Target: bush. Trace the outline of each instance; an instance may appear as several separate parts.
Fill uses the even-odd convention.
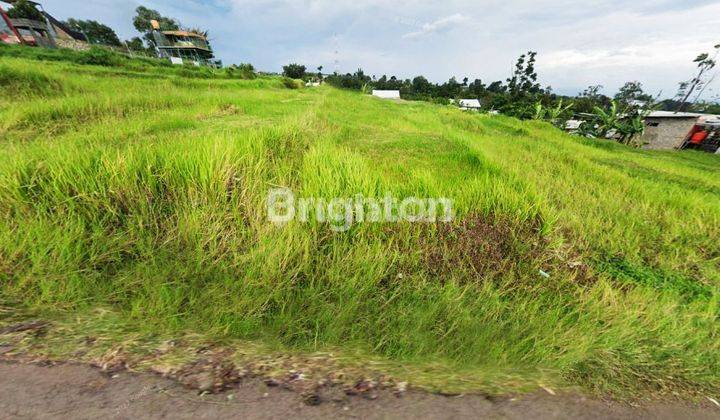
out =
[[[283,77],[282,82],[285,87],[289,89],[298,89],[302,88],[303,85],[301,80],[298,80],[287,77]]]
[[[80,64],[107,66],[119,66],[125,57],[104,48],[93,46],[84,54],[78,57],[76,62]]]
[[[252,64],[246,63],[242,63],[238,65],[232,65],[224,70],[226,77],[230,78],[243,79],[252,79],[256,78],[255,68]]]
[[[304,65],[300,65],[295,63],[292,63],[283,67],[283,75],[290,78],[295,79],[301,79],[305,76],[306,68]]]

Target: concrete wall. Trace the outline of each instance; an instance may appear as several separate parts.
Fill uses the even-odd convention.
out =
[[[84,42],[75,40],[71,38],[70,39],[64,38],[56,38],[55,41],[58,47],[63,48],[72,49],[80,51],[90,50],[90,45]]]
[[[643,148],[656,150],[667,149],[672,149],[680,147],[688,134],[697,121],[697,118],[681,118],[647,118],[645,122],[646,126],[645,131],[641,139],[644,144]]]

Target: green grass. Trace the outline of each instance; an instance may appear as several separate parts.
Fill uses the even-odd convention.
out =
[[[110,308],[141,330],[166,334],[196,331],[211,337],[251,340],[296,351],[347,349],[409,366],[442,365],[442,374],[481,377],[523,371],[524,378],[618,394],[717,391],[720,387],[720,193],[720,158],[708,154],[640,151],[607,142],[570,137],[545,124],[495,116],[465,114],[453,108],[423,103],[393,103],[330,88],[287,89],[281,79],[228,80],[217,74],[191,78],[176,69],[80,65],[66,60],[39,61],[0,54],[0,79],[11,86],[0,93],[0,273],[2,299],[49,312],[83,313],[98,307]],[[327,225],[292,223],[280,229],[265,219],[265,198],[269,188],[287,185],[299,195],[325,198],[385,195],[454,198],[458,220],[452,225],[362,224],[340,234]]]

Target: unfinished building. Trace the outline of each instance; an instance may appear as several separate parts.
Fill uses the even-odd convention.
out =
[[[15,4],[17,0],[0,0],[0,42],[11,44],[21,44],[51,48],[60,47],[78,49],[85,49],[90,48],[84,35],[69,28],[44,10],[39,2],[28,1],[37,11],[37,18],[10,18],[4,10],[9,9]]]
[[[202,65],[215,66],[217,63],[214,59],[213,51],[209,43],[206,35],[192,31],[183,30],[161,31],[158,22],[153,21],[153,35],[158,52],[161,57],[168,58],[174,64],[178,64],[191,63],[195,65]]]

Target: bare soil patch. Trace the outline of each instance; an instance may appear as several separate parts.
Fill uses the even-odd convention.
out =
[[[105,373],[85,365],[63,364],[48,366],[7,362],[0,359],[0,412],[3,418],[140,418],[226,418],[235,417],[251,419],[282,418],[418,418],[441,419],[464,418],[607,419],[675,419],[679,418],[712,419],[720,418],[720,409],[709,403],[705,406],[692,406],[680,403],[657,403],[641,407],[590,399],[577,395],[554,395],[542,393],[503,398],[489,398],[477,395],[447,397],[426,393],[411,391],[401,394],[381,391],[373,400],[330,389],[311,402],[299,394],[256,379],[243,380],[219,394],[200,394],[173,381],[150,374],[136,374],[127,372]]]

